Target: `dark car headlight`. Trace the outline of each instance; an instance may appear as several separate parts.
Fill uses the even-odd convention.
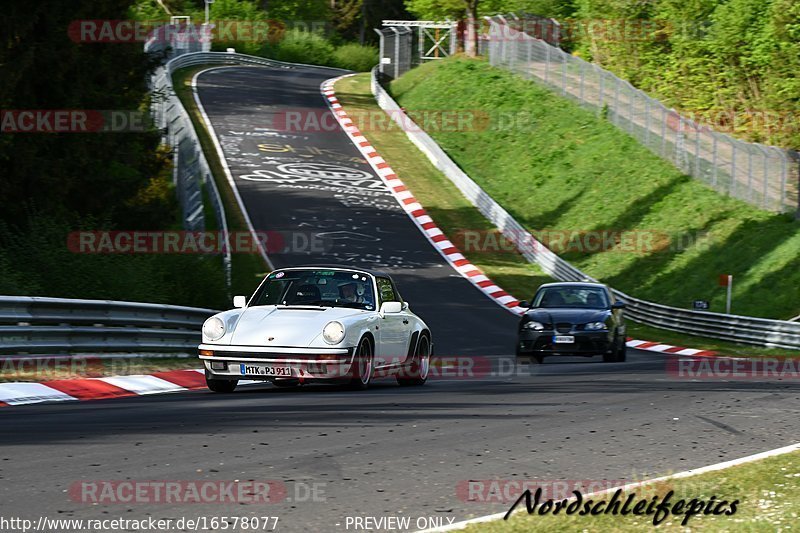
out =
[[[608,330],[607,326],[605,322],[598,321],[596,322],[591,322],[586,324],[584,328],[585,330],[590,331],[595,331]]]

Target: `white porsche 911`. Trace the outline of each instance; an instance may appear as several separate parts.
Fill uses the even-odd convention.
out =
[[[276,270],[267,275],[250,299],[240,296],[234,298],[234,309],[217,314],[207,319],[202,328],[202,341],[198,353],[204,364],[207,386],[214,392],[232,392],[240,379],[269,381],[278,386],[288,387],[310,382],[346,382],[354,389],[366,389],[374,377],[394,376],[400,385],[422,385],[427,380],[433,347],[430,330],[422,320],[409,310],[408,303],[403,301],[392,279],[386,274],[358,268],[309,266]]]

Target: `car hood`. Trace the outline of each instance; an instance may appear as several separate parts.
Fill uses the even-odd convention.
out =
[[[564,322],[564,323],[581,324],[598,321],[604,321],[609,317],[610,313],[608,310],[592,309],[564,308],[539,308],[529,310],[525,314],[528,319],[546,324]]]
[[[365,316],[368,312],[346,308],[292,307],[260,306],[246,308],[240,315],[230,340],[231,345],[298,347],[308,347],[321,333],[325,325],[332,320],[342,321],[346,326],[352,317]]]

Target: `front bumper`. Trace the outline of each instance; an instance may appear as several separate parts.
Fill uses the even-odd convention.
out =
[[[215,379],[240,379],[273,381],[277,379],[325,380],[333,380],[348,377],[352,374],[354,348],[307,348],[238,346],[202,344],[198,347],[199,355],[208,374]],[[269,375],[259,374],[255,370],[268,368]]]
[[[578,355],[585,356],[598,355],[611,352],[614,347],[613,339],[608,330],[596,331],[575,331],[564,333],[550,330],[532,331],[521,331],[518,336],[517,349],[517,354],[522,355]],[[575,343],[554,343],[555,335],[562,336],[573,336]]]

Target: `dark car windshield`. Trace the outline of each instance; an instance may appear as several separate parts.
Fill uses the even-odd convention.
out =
[[[249,305],[254,306],[272,305],[346,307],[369,310],[375,310],[373,283],[368,274],[332,269],[320,270],[284,270],[271,273],[253,296]]]
[[[534,298],[532,307],[547,308],[578,308],[605,309],[609,307],[608,297],[605,290],[600,287],[578,287],[556,286],[554,287],[546,287],[539,290]]]

